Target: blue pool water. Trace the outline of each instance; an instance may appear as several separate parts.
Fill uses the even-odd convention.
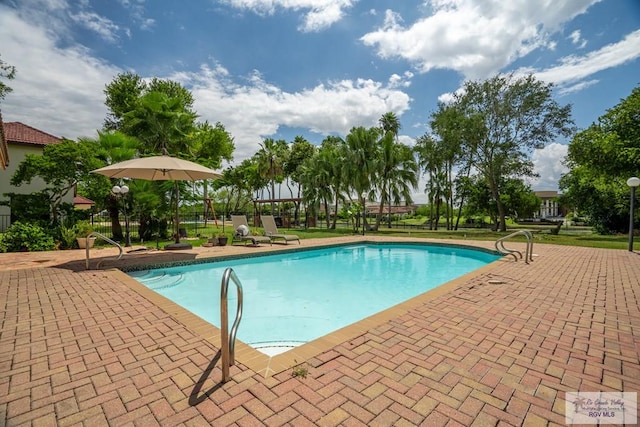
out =
[[[373,244],[344,246],[246,258],[129,273],[135,279],[214,325],[220,326],[220,285],[222,274],[227,267],[232,267],[242,283],[244,300],[243,316],[237,335],[238,339],[271,355],[287,350],[291,347],[313,340],[420,294],[498,259],[496,255],[476,250],[444,246],[400,244]],[[237,302],[235,286],[229,283],[229,325],[233,322]]]

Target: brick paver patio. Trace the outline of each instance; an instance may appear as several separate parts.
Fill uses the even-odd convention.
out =
[[[640,254],[624,251],[536,244],[536,259],[531,265],[506,259],[461,281],[449,291],[396,314],[388,320],[306,360],[297,360],[308,372],[306,378],[292,376],[294,365],[269,376],[251,370],[240,360],[231,368],[232,380],[222,385],[218,349],[195,329],[125,284],[121,272],[69,269],[84,263],[84,252],[72,251],[36,255],[0,254],[0,425],[86,425],[92,427],[106,425],[326,426],[468,426],[529,426],[564,425],[566,391],[640,391]],[[272,248],[226,248],[228,253]]]

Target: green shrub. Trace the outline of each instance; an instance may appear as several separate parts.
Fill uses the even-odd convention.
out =
[[[75,227],[70,227],[60,226],[57,230],[57,235],[61,243],[62,249],[72,249],[76,243],[76,237],[77,231]]]
[[[5,252],[43,251],[53,250],[55,247],[53,237],[47,234],[43,228],[37,225],[15,222],[0,237],[0,251]]]
[[[76,236],[74,237],[81,238],[85,238],[89,236],[94,230],[93,227],[90,222],[86,221],[79,221],[74,227],[75,233],[76,231]]]

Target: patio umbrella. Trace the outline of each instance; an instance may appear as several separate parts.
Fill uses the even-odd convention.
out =
[[[166,249],[177,249],[190,248],[190,245],[180,243],[179,229],[179,194],[177,181],[193,181],[205,179],[216,179],[221,177],[221,175],[210,169],[196,163],[189,161],[165,155],[140,158],[138,158],[117,163],[92,171],[92,173],[97,173],[112,178],[129,178],[155,181],[166,180],[174,180],[176,191],[176,211],[175,215],[176,231],[176,239],[175,244],[165,246]]]

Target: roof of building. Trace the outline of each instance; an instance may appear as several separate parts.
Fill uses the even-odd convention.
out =
[[[23,144],[40,145],[42,146],[54,143],[59,143],[63,140],[60,138],[19,122],[6,122],[3,124],[4,130],[4,137],[7,143],[16,143]]]
[[[534,194],[539,197],[545,199],[551,198],[555,198],[559,196],[558,192],[554,190],[544,190],[540,191],[534,191]]]
[[[80,195],[73,197],[73,201],[75,205],[80,204],[96,205],[94,201],[83,196],[78,196]]]

